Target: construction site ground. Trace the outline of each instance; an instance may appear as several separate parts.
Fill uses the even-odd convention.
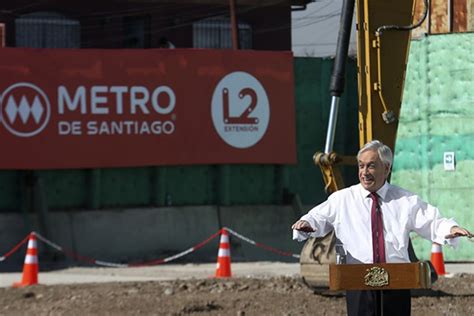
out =
[[[307,287],[299,276],[299,263],[264,262],[232,263],[232,278],[214,279],[215,264],[172,264],[138,268],[72,268],[39,273],[39,285],[13,289],[12,283],[21,280],[21,273],[0,273],[0,315],[342,315],[346,314],[345,300],[342,292],[330,292],[325,288],[316,289]],[[412,315],[474,315],[474,264],[446,264],[448,276],[440,278],[429,291],[414,294],[412,301]]]

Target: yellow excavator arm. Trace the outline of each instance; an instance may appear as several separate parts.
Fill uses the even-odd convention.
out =
[[[361,146],[374,139],[378,139],[393,149],[395,142],[403,91],[410,39],[410,30],[420,25],[426,16],[427,10],[427,0],[425,0],[425,11],[422,17],[413,23],[415,0],[356,0],[355,5],[356,12],[358,83],[358,94],[359,142]],[[356,164],[354,156],[348,157],[341,156],[332,151],[332,147],[337,117],[337,102],[333,99],[339,97],[342,91],[342,87],[337,87],[337,79],[344,74],[333,74],[330,90],[333,98],[326,142],[325,152],[318,152],[313,156],[314,161],[321,169],[326,186],[326,191],[330,193],[345,187],[337,167],[338,164]],[[348,35],[343,32],[339,32],[338,49],[336,57],[334,70],[344,72],[344,67],[337,64],[344,63],[347,56],[347,45],[340,43],[348,39]],[[349,29],[352,19],[352,12],[350,6],[354,6],[354,0],[345,0],[341,21],[341,28]]]

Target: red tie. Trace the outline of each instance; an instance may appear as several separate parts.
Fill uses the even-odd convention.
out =
[[[377,194],[372,192],[370,196],[372,200],[371,217],[372,231],[373,253],[373,263],[386,263],[385,254],[385,250],[383,230],[383,225],[382,214],[380,208],[378,204],[378,198]]]

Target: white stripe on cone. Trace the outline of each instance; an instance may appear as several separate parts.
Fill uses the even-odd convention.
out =
[[[220,243],[229,243],[229,238],[228,234],[223,234],[225,233],[221,234]]]
[[[24,263],[27,264],[38,264],[38,257],[33,255],[27,255],[26,254]]]
[[[36,249],[37,247],[37,240],[35,239],[30,238],[28,243],[28,247],[26,248],[31,249]]]
[[[432,248],[431,252],[434,253],[441,253],[442,251],[441,245],[436,243],[434,243],[432,244]]]
[[[230,249],[219,248],[218,255],[218,257],[230,257]]]

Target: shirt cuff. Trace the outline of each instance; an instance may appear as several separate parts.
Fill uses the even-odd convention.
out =
[[[459,242],[459,237],[454,238],[450,239],[446,239],[445,236],[450,234],[452,226],[460,226],[452,219],[448,219],[448,220],[444,222],[440,225],[439,230],[441,232],[441,236],[438,236],[437,240],[434,241],[440,244],[448,245],[455,248],[458,246]]]
[[[311,237],[314,237],[315,233],[311,233],[299,231],[297,230],[293,230],[293,240],[298,240],[296,241],[300,242],[304,241]]]
[[[449,239],[445,239],[444,241],[444,245],[446,245],[450,246],[454,248],[457,248],[459,244],[459,237],[454,237],[456,238]]]

